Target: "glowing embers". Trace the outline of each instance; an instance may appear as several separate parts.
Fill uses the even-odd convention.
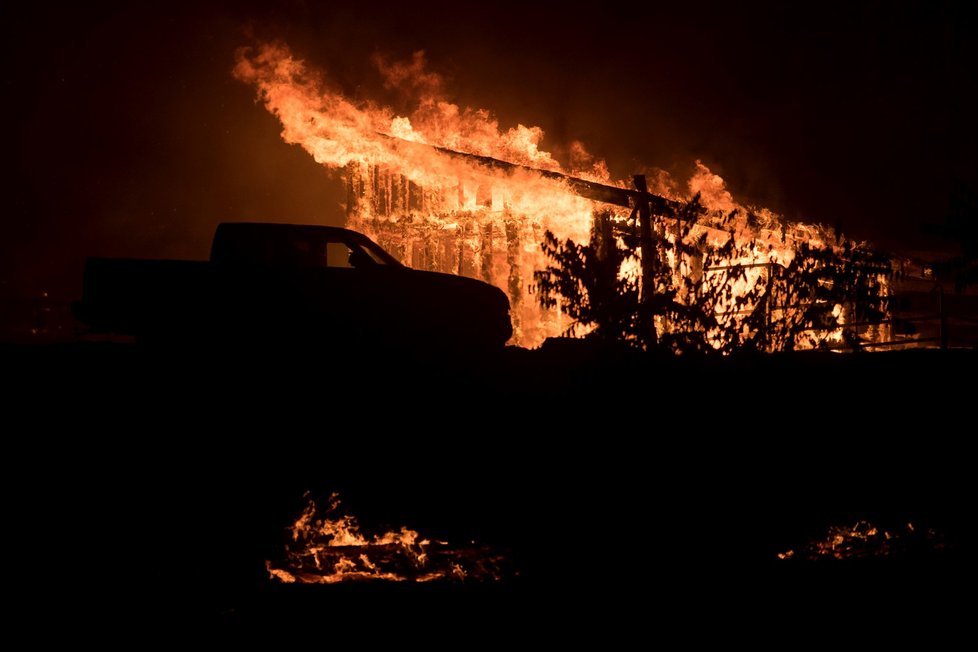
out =
[[[824,539],[813,540],[798,550],[788,550],[777,555],[780,560],[802,560],[815,561],[827,559],[835,559],[839,560],[884,557],[916,556],[946,549],[947,544],[943,536],[933,529],[919,528],[908,522],[901,527],[885,530],[872,525],[865,521],[858,521],[852,526],[830,526],[827,535]]]
[[[354,581],[426,582],[495,581],[517,574],[507,565],[505,557],[487,546],[471,543],[467,546],[456,546],[443,541],[432,541],[405,527],[370,537],[363,533],[354,517],[341,512],[337,494],[331,494],[326,510],[320,510],[312,498],[303,512],[290,528],[290,541],[286,544],[285,559],[265,562],[270,578],[285,583],[330,584]]]

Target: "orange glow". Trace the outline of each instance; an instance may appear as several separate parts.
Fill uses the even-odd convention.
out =
[[[918,552],[929,552],[946,549],[946,544],[941,535],[932,529],[918,529],[910,521],[901,528],[886,530],[875,526],[865,521],[858,521],[852,526],[830,526],[825,538],[812,541],[798,551],[790,550],[776,554],[780,560],[802,559],[812,561],[823,559],[834,559],[839,560],[872,557],[881,557]]]
[[[417,582],[471,580],[480,581],[499,580],[506,574],[502,569],[505,558],[484,546],[451,546],[447,543],[420,538],[418,532],[404,527],[371,537],[364,535],[353,515],[341,514],[339,496],[332,494],[326,509],[321,513],[315,501],[310,497],[306,508],[289,528],[290,542],[286,546],[284,559],[265,563],[270,578],[282,583],[332,584],[353,581],[409,581]]]
[[[367,234],[410,267],[478,277],[503,289],[510,298],[514,330],[512,344],[533,347],[568,330],[570,320],[557,309],[543,309],[534,295],[533,274],[547,265],[540,244],[547,229],[561,239],[587,242],[595,210],[612,211],[612,218],[624,225],[630,209],[610,206],[576,195],[564,180],[549,177],[525,168],[559,173],[624,189],[628,183],[611,179],[605,162],[595,159],[577,142],[570,148],[575,167],[564,167],[542,147],[544,133],[539,127],[522,125],[504,129],[487,109],[461,107],[445,99],[441,77],[427,70],[422,53],[403,63],[375,60],[387,87],[409,94],[413,109],[405,115],[366,101],[355,101],[336,90],[325,73],[311,67],[279,43],[240,49],[233,74],[239,79],[255,86],[267,109],[281,120],[285,142],[301,146],[320,164],[343,175],[348,187],[347,214],[349,227]],[[682,185],[662,171],[650,176],[650,191],[671,199],[687,199],[698,193],[708,212],[693,228],[686,240],[704,237],[716,247],[733,238],[742,253],[724,264],[753,266],[732,284],[730,298],[717,308],[719,316],[745,308],[737,302],[767,273],[764,265],[790,263],[799,242],[821,247],[835,245],[834,233],[818,226],[790,223],[767,209],[748,208],[735,201],[722,179],[699,161],[689,181]],[[677,280],[689,274],[688,263],[673,257],[668,261]],[[841,340],[840,331],[811,335],[809,345]],[[481,156],[526,167],[496,166],[451,152]],[[672,238],[664,218],[657,218],[660,235]],[[727,283],[725,274],[712,274],[706,282]]]

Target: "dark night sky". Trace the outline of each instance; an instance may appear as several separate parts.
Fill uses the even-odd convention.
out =
[[[779,210],[791,218],[843,225],[847,232],[891,249],[914,250],[936,245],[920,236],[919,224],[940,220],[954,184],[978,181],[978,130],[975,125],[976,25],[965,2],[725,3],[721,10],[701,2],[682,9],[649,1],[640,12],[615,2],[584,12],[559,3],[486,2],[487,10],[465,2],[342,3],[290,2],[251,2],[128,8],[124,3],[96,3],[73,9],[39,8],[4,18],[4,123],[7,135],[0,279],[5,292],[46,290],[71,296],[78,292],[84,255],[205,257],[214,226],[221,221],[247,219],[342,223],[340,186],[303,152],[280,141],[277,120],[255,103],[253,90],[230,77],[235,48],[252,43],[248,34],[280,38],[354,93],[365,93],[373,52],[404,58],[422,48],[435,70],[446,75],[456,103],[493,109],[503,126],[534,124],[546,130],[545,150],[579,139],[607,161],[618,178],[656,166],[684,175],[697,157],[725,177],[738,200]]]

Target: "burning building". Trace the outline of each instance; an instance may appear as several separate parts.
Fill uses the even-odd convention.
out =
[[[282,45],[264,45],[239,51],[235,77],[256,86],[265,106],[282,121],[284,141],[300,145],[321,164],[343,176],[347,189],[346,212],[349,227],[366,233],[409,266],[479,278],[504,289],[511,300],[515,344],[532,347],[573,327],[573,319],[558,306],[542,307],[534,277],[548,262],[541,245],[549,231],[559,240],[588,241],[598,214],[608,219],[619,242],[626,242],[629,229],[643,234],[628,246],[634,251],[651,250],[652,238],[674,245],[657,255],[679,289],[694,278],[697,288],[710,287],[718,327],[733,332],[757,327],[739,323],[740,315],[757,312],[763,299],[766,324],[798,311],[801,299],[788,291],[779,305],[759,291],[777,286],[776,271],[792,263],[798,251],[841,249],[844,245],[829,228],[790,223],[768,210],[752,210],[736,203],[721,179],[700,163],[684,189],[665,174],[629,183],[612,180],[605,164],[592,158],[580,144],[571,148],[571,163],[567,168],[540,147],[544,133],[537,127],[502,128],[487,110],[458,107],[440,96],[437,79],[425,70],[421,55],[404,64],[378,62],[387,86],[408,88],[414,95],[414,111],[400,116],[391,109],[349,99]],[[838,304],[825,306],[834,316],[832,327],[810,328],[800,345],[809,346],[843,341],[839,324],[859,322],[842,298]],[[651,256],[642,255],[628,261],[618,273],[634,279],[637,286],[651,287]],[[702,207],[691,224],[680,225],[676,212],[680,199],[697,196]],[[874,340],[891,339],[890,329],[870,325],[868,337]],[[886,289],[886,274],[868,274],[874,290]],[[696,302],[699,290],[678,290],[677,301]]]

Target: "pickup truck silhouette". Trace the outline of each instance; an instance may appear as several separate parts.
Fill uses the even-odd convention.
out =
[[[209,261],[102,258],[90,257],[85,264],[82,299],[73,305],[74,316],[93,332],[134,336],[138,341],[277,342],[323,343],[327,345],[385,344],[490,348],[503,347],[512,334],[509,299],[499,288],[475,279],[408,268],[362,233],[335,227],[262,223],[221,223],[215,231]]]

